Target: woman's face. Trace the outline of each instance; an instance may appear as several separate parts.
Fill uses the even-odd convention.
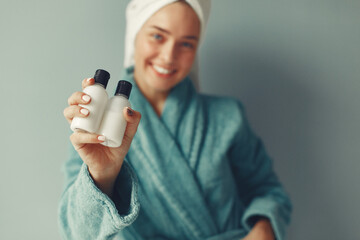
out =
[[[177,2],[165,6],[148,19],[138,33],[135,42],[135,62],[134,77],[141,90],[148,96],[155,96],[155,94],[168,94],[173,87],[184,79],[189,72],[193,63],[198,45],[200,33],[200,22],[196,14],[192,8],[185,3]]]

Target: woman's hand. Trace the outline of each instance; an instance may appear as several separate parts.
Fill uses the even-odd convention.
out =
[[[275,240],[275,236],[269,220],[264,218],[263,218],[256,222],[256,223],[252,229],[246,237],[241,240]]]
[[[117,148],[110,148],[100,144],[105,140],[104,136],[80,131],[75,132],[69,137],[75,149],[88,167],[89,172],[98,188],[110,197],[112,197],[114,184],[117,176],[120,171],[124,159],[130,147],[131,142],[137,130],[141,117],[140,113],[129,108],[125,108],[123,112],[127,122],[127,126],[125,131],[123,140],[121,146]],[[78,105],[80,104],[85,105],[91,103],[91,97],[82,92],[75,92],[69,97],[68,102],[69,106],[64,109],[64,115],[67,121],[71,124],[73,117],[86,117],[91,113],[85,108]],[[88,86],[94,84],[94,78],[91,78],[83,80],[82,85],[83,89]]]

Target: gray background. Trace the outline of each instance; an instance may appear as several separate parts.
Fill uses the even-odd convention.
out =
[[[360,121],[359,105],[360,101],[360,0],[302,0],[294,1],[214,0],[206,39],[201,49],[201,84],[203,92],[237,97],[244,102],[253,127],[263,139],[274,162],[277,173],[292,198],[294,209],[291,226],[288,231],[288,239],[294,240],[313,239],[360,239],[360,193],[359,189]],[[90,0],[64,1],[0,1],[0,70],[1,81],[0,94],[1,108],[0,229],[0,239],[60,239],[57,227],[57,204],[61,194],[63,177],[60,167],[68,155],[70,129],[62,114],[70,94],[79,89],[81,79],[92,76],[96,68],[106,68],[115,79],[119,79],[122,67],[124,28],[124,10],[128,1],[100,1]],[[112,81],[108,88],[112,94],[116,81]]]

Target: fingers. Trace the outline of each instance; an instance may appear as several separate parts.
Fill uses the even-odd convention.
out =
[[[74,117],[87,117],[90,113],[88,109],[81,107],[77,105],[72,105],[66,108],[65,108],[63,113],[66,119],[69,123],[73,120]]]
[[[68,98],[68,102],[69,106],[65,108],[63,113],[67,121],[70,123],[74,117],[87,117],[89,114],[89,110],[78,105],[79,104],[83,104],[85,105],[91,102],[91,100],[90,96],[82,92],[75,92]]]
[[[91,133],[80,131],[76,131],[70,136],[70,140],[76,150],[78,150],[85,144],[92,144],[101,143],[105,141],[105,137],[101,135]]]
[[[89,115],[89,113],[88,109],[83,108],[77,105],[81,104],[85,105],[90,103],[91,101],[91,97],[85,93],[79,91],[74,93],[68,98],[68,103],[69,107],[65,108],[63,113],[67,121],[70,123],[74,117],[85,117]],[[82,88],[89,86],[94,84],[94,79],[92,78],[87,78],[82,81]]]
[[[138,112],[128,107],[123,109],[124,116],[127,122],[127,126],[125,131],[123,140],[122,145],[124,145],[128,148],[129,148],[132,140],[136,133],[141,117],[141,116],[140,112]]]
[[[82,92],[74,92],[68,99],[68,104],[71,105],[86,104],[90,103],[91,99],[90,96]],[[95,81],[94,78],[87,78],[82,81],[82,87],[83,89],[87,87],[88,86],[93,85]]]
[[[72,105],[85,104],[89,104],[91,100],[91,97],[85,93],[79,91],[74,93],[68,98],[68,105]]]
[[[88,79],[84,79],[82,82],[82,89],[86,88],[86,87],[94,84],[95,82],[94,78],[86,78]]]

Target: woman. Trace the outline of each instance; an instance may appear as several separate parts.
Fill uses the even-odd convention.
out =
[[[271,161],[267,155],[261,142],[252,132],[245,117],[242,105],[234,99],[212,97],[199,94],[188,76],[192,71],[198,47],[206,25],[210,6],[207,0],[176,1],[172,0],[133,0],[127,9],[126,59],[124,64],[128,65],[125,78],[134,84],[130,100],[137,111],[124,108],[124,115],[128,123],[123,142],[119,148],[108,148],[100,144],[105,138],[95,134],[75,132],[70,137],[74,149],[70,160],[65,164],[66,186],[59,208],[60,224],[63,235],[66,239],[108,239],[116,236],[120,239],[235,239],[257,240],[283,239],[285,228],[289,221],[291,209],[290,201],[272,170]],[[63,113],[70,124],[73,117],[85,117],[90,113],[77,104],[88,104],[92,99],[82,92],[76,92],[69,99],[69,105]],[[83,80],[82,88],[94,83],[94,79]]]

